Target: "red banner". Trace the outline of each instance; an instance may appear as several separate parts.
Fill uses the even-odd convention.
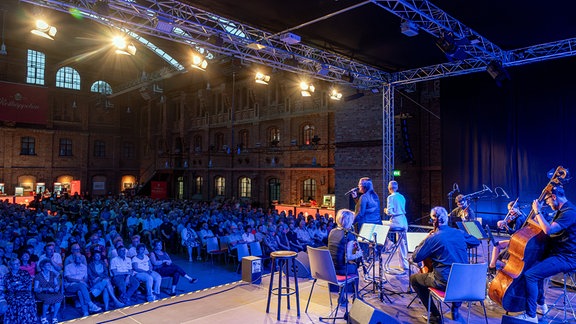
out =
[[[167,182],[163,181],[151,181],[151,198],[156,199],[166,199],[167,197]]]
[[[72,195],[76,194],[81,195],[81,181],[79,180],[72,180],[70,183],[70,189],[69,194]]]
[[[4,82],[0,82],[0,121],[37,124],[41,124],[45,125],[47,123],[48,109],[48,89],[42,87],[18,84]]]

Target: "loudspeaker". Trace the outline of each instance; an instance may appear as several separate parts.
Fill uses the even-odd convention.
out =
[[[295,260],[297,269],[297,277],[300,278],[311,278],[310,264],[309,261],[308,255],[306,252],[300,251],[297,256]],[[292,276],[293,276],[292,265],[290,264],[287,275]]]
[[[528,321],[524,320],[515,318],[510,316],[504,315],[503,316],[501,322],[501,324],[522,324],[531,323]]]
[[[381,310],[376,309],[362,300],[357,298],[354,302],[350,310],[349,315],[350,322],[353,324],[399,324],[401,323],[398,319],[387,314]]]

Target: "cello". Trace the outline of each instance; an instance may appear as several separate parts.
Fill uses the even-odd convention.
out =
[[[542,258],[546,243],[546,235],[534,219],[535,215],[532,209],[523,227],[511,236],[508,248],[509,258],[504,267],[498,271],[496,275],[490,284],[488,294],[491,299],[500,305],[508,312],[518,312],[525,310],[526,300],[525,283],[522,276],[524,271],[531,267],[534,263]],[[568,170],[559,165],[550,178],[550,180],[539,197],[537,202],[542,202],[547,194],[555,187],[564,184],[568,179]]]

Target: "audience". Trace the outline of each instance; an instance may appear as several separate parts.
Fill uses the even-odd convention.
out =
[[[40,270],[34,278],[34,290],[36,299],[42,303],[41,323],[44,324],[49,323],[47,318],[49,309],[52,307],[52,323],[58,323],[58,315],[61,304],[64,299],[64,296],[61,291],[58,277],[54,271],[50,262],[47,258],[40,262],[39,266]]]

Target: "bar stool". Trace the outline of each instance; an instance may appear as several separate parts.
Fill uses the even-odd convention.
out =
[[[567,285],[569,279],[572,283],[572,287],[576,286],[576,283],[574,277],[576,274],[576,268],[575,270],[564,272],[563,277],[563,290],[561,294],[557,298],[546,313],[543,318],[547,318],[548,315],[552,309],[556,309],[563,312],[564,316],[562,322],[564,323],[573,322],[576,318],[576,314],[573,307],[571,302],[575,295],[574,294],[570,297],[568,296]],[[572,314],[572,320],[568,320],[568,316],[567,311],[569,307]],[[564,305],[557,305],[560,301],[561,299]],[[558,314],[557,314],[549,320],[554,320]]]
[[[404,270],[394,269],[390,267],[391,260],[392,260],[396,252],[400,246],[401,243],[407,245],[406,233],[407,233],[407,229],[403,228],[390,228],[388,235],[394,235],[396,240],[392,246],[392,247],[388,249],[385,253],[389,253],[386,260],[384,264],[384,268],[386,273],[393,274],[400,274],[404,272]],[[402,262],[402,260],[399,261]]]
[[[281,299],[282,295],[287,297],[287,309],[290,309],[290,295],[296,294],[297,316],[300,317],[299,292],[298,286],[297,267],[295,260],[296,260],[297,253],[292,251],[275,251],[270,254],[271,260],[271,274],[268,295],[266,313],[269,313],[271,296],[274,292],[278,297],[278,303],[277,320],[280,321]],[[278,286],[273,288],[274,276],[274,269],[278,266]],[[290,287],[289,269],[291,263],[294,282],[294,288]],[[286,286],[282,287],[282,278],[283,268],[285,271],[285,280]]]

